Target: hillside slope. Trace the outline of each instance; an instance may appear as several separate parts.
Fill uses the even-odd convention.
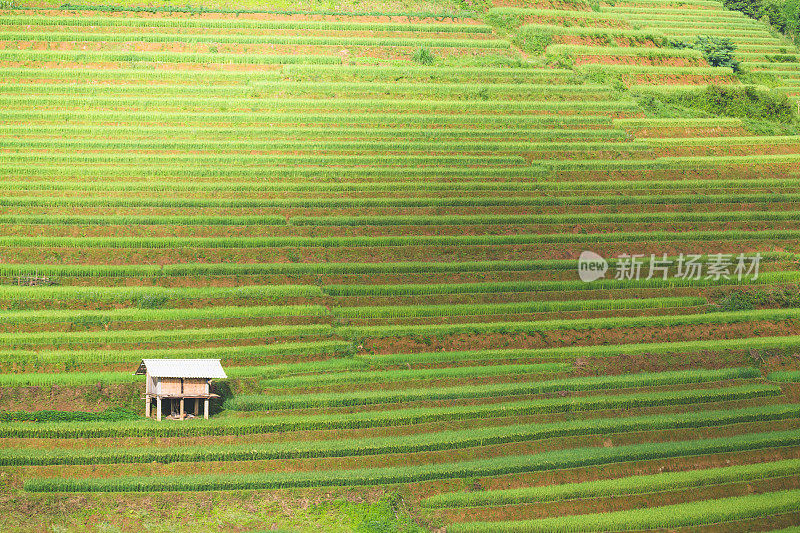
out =
[[[796,98],[800,98],[800,64],[795,47],[766,26],[709,0],[634,0],[614,3],[550,2],[496,6],[472,12],[444,2],[318,6],[208,4],[200,9],[23,2],[0,10],[0,413],[1,529],[11,531],[107,529],[297,530],[598,531],[618,530],[769,531],[800,524],[800,271],[800,148]],[[230,378],[215,383],[220,399],[211,420],[155,421],[142,417],[143,379],[132,374],[142,358],[220,358]],[[738,68],[711,65],[697,38],[730,38]]]

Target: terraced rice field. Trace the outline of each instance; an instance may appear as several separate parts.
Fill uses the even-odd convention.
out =
[[[0,470],[0,526],[4,531],[173,530],[544,531],[773,531],[800,525],[800,246],[800,142],[792,130],[764,132],[735,116],[658,116],[647,98],[701,91],[708,85],[741,88],[743,76],[727,67],[712,67],[699,51],[665,46],[669,40],[705,35],[731,37],[743,69],[775,94],[800,97],[800,67],[793,44],[764,25],[711,0],[627,0],[613,3],[499,3],[486,11],[396,12],[244,9],[187,12],[24,2],[0,8]],[[210,420],[157,421],[141,417],[143,378],[132,374],[143,358],[220,358],[230,378],[214,383],[221,397]],[[313,511],[341,501],[372,503],[391,501],[388,523],[346,516],[324,523]],[[578,257],[591,250],[609,262],[607,277],[587,283],[579,278]],[[688,276],[675,267],[689,255],[704,265],[729,260],[727,274]],[[736,262],[758,256],[760,270],[736,277]],[[641,276],[624,275],[625,254],[641,256]],[[547,37],[538,54],[527,47],[531,35]]]

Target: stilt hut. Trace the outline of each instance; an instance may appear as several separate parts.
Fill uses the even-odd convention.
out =
[[[165,403],[169,409],[168,417],[182,420],[187,417],[186,408],[187,400],[193,411],[193,416],[198,416],[200,403],[203,400],[203,415],[206,420],[209,415],[209,400],[219,396],[210,392],[210,383],[212,379],[221,379],[227,377],[218,359],[143,359],[134,375],[146,375],[145,406],[145,417],[151,417],[153,400],[156,405],[156,419],[161,421]]]

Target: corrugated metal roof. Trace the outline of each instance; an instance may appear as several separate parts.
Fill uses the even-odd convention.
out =
[[[228,378],[222,367],[219,359],[143,359],[135,374],[140,375],[147,373],[154,377],[183,378]]]

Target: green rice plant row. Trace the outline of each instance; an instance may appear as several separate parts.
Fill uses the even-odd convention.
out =
[[[139,181],[119,181],[95,182],[84,174],[81,180],[25,180],[12,169],[8,169],[10,176],[0,176],[0,188],[8,192],[27,193],[34,191],[53,191],[95,193],[145,192],[162,194],[191,193],[197,196],[210,193],[265,193],[270,192],[313,193],[330,192],[367,194],[378,192],[416,192],[437,193],[491,192],[496,194],[557,193],[579,197],[590,191],[615,192],[624,190],[632,195],[646,195],[658,190],[674,195],[679,191],[688,191],[699,187],[711,194],[751,193],[762,189],[774,193],[793,194],[800,186],[800,178],[796,177],[737,180],[717,179],[682,180],[678,183],[667,180],[605,181],[582,182],[580,186],[572,181],[521,181],[525,178],[536,178],[537,169],[524,169],[518,173],[505,172],[510,181],[495,182],[475,179],[439,181],[434,178],[427,181],[412,180],[413,172],[403,181],[370,180],[360,182],[356,173],[350,173],[354,180],[332,184],[322,181],[299,182],[294,180],[269,182],[205,180],[192,181],[184,180],[165,181],[152,178]],[[707,220],[712,214],[689,211],[650,213],[568,213],[525,215],[390,215],[356,216],[334,215],[322,216],[238,215],[201,217],[188,215],[113,215],[15,214],[1,215],[6,223],[25,224],[162,224],[167,223],[193,225],[317,225],[321,226],[505,224],[632,221],[650,221],[652,217],[659,216],[666,220],[683,217],[687,220]],[[788,216],[774,211],[715,211],[713,215],[722,220],[735,215],[754,220],[773,220]],[[479,172],[472,178],[481,178]]]
[[[627,445],[609,448],[581,448],[548,452],[534,455],[512,456],[439,464],[343,470],[318,470],[306,472],[246,474],[221,474],[93,478],[35,478],[24,481],[24,490],[31,492],[134,492],[262,489],[319,486],[377,485],[415,482],[438,479],[491,476],[517,473],[545,471],[632,461],[760,449],[771,447],[790,446],[800,444],[800,430],[791,430],[709,439]],[[760,500],[778,510],[800,508],[800,491],[790,491],[785,498],[776,498],[776,493],[760,495]],[[759,514],[764,512],[764,506],[758,508]],[[646,516],[652,517],[650,508]]]
[[[597,180],[589,182],[579,182],[564,180],[543,182],[535,180],[542,172],[539,168],[479,169],[466,169],[462,179],[441,181],[436,177],[455,178],[456,173],[443,168],[431,169],[422,177],[415,169],[381,173],[376,168],[359,173],[356,169],[341,169],[341,177],[350,179],[333,184],[322,180],[326,176],[321,170],[317,180],[280,179],[286,177],[300,177],[309,173],[272,168],[267,170],[275,180],[270,182],[246,180],[197,180],[178,179],[189,175],[181,173],[169,182],[154,176],[132,182],[130,174],[123,180],[93,181],[91,170],[83,167],[81,175],[72,180],[56,179],[49,180],[23,179],[34,167],[8,167],[4,176],[0,170],[0,188],[9,191],[35,190],[40,191],[125,192],[190,192],[195,194],[213,192],[356,192],[361,194],[396,191],[454,192],[459,191],[488,191],[496,193],[556,192],[580,197],[591,191],[625,191],[633,195],[646,195],[654,189],[675,195],[677,190],[684,191],[702,188],[709,194],[720,194],[761,189],[789,194],[800,187],[800,180],[797,176],[772,178],[724,179],[706,178],[681,180],[677,183],[669,180]],[[460,220],[478,220],[477,215],[419,215],[351,216],[323,216],[311,217],[300,215],[288,218],[299,226],[312,222],[322,225],[359,225],[362,220],[374,225],[397,225],[406,220],[421,224],[428,220],[458,224]],[[9,221],[47,223],[84,220],[102,224],[119,219],[127,215],[40,215],[17,214],[5,216]],[[634,217],[634,213],[585,213],[579,214],[512,215],[522,220],[566,220],[580,216],[590,220],[623,220],[627,217]],[[227,218],[208,216],[208,225],[222,224],[225,218],[241,224],[286,224],[288,217],[275,215],[233,215]],[[167,215],[129,215],[125,223],[137,224],[150,220],[166,220]],[[735,211],[743,216],[761,217],[782,216],[769,211],[759,212]],[[689,212],[677,213],[665,212],[661,216],[709,216],[705,213]],[[508,220],[501,215],[483,215],[487,221]],[[187,215],[176,215],[174,221],[201,220]],[[715,211],[720,218],[729,216],[734,211]],[[506,178],[503,182],[478,178]],[[57,167],[49,167],[53,174],[58,174]],[[643,217],[650,217],[652,213],[638,213]]]
[[[576,26],[589,25],[596,22],[614,24],[621,27],[630,27],[627,23],[627,16],[610,13],[602,13],[594,11],[589,11],[546,9],[539,9],[516,7],[495,7],[488,10],[483,17],[485,22],[509,30],[515,30],[527,23],[557,22],[566,26]]]
[[[723,9],[719,1],[715,0],[628,0],[623,3],[618,3],[613,6],[609,5],[600,6],[601,11],[608,11],[612,12],[618,10],[624,11],[631,8],[631,4],[636,5],[646,5],[667,6],[671,9],[685,9],[689,6],[694,6],[700,8],[712,8],[715,12]]]
[[[800,230],[771,230],[679,231],[628,232],[573,234],[569,233],[501,235],[477,235],[429,236],[425,235],[372,237],[233,237],[229,238],[207,237],[168,237],[160,238],[116,237],[0,237],[0,246],[24,248],[53,248],[176,249],[187,248],[228,249],[238,248],[246,249],[283,247],[333,248],[342,247],[371,247],[524,245],[543,243],[578,243],[655,241],[660,242],[687,241],[751,241],[794,240],[800,238]]]
[[[525,24],[518,29],[518,33],[523,34],[527,32],[533,32],[543,34],[581,36],[605,38],[625,38],[637,41],[646,41],[661,42],[666,39],[666,35],[662,33],[645,30],[632,29],[616,27],[572,26],[567,26],[533,23],[535,24]]]
[[[371,355],[358,358],[358,362],[365,361],[374,366],[426,364],[461,361],[509,361],[513,360],[530,361],[542,361],[615,356],[656,355],[666,355],[708,352],[721,353],[733,351],[779,351],[785,353],[791,353],[800,347],[800,336],[787,336],[753,337],[691,341],[683,341],[559,347],[554,348],[482,350],[451,352],[436,352],[426,353]]]
[[[772,372],[767,375],[767,379],[771,381],[782,382],[791,382],[796,383],[800,382],[800,371],[796,370],[791,370],[787,371],[778,371]]]
[[[642,13],[639,17],[634,14],[627,14],[623,15],[626,20],[634,25],[648,25],[654,22],[661,23],[667,23],[674,22],[678,24],[683,23],[689,23],[694,21],[697,25],[699,34],[702,34],[703,25],[720,28],[727,28],[742,27],[760,31],[765,34],[769,34],[768,30],[757,21],[740,14],[726,17],[724,15],[720,17],[718,13],[709,13],[705,15],[700,12],[696,12],[679,11],[681,12],[663,13]]]
[[[686,6],[675,5],[670,7],[662,7],[618,6],[602,6],[599,11],[620,14],[639,14],[673,16],[685,16],[689,13],[694,13],[690,9],[686,9]],[[708,5],[718,8],[711,11],[703,11],[704,14],[722,19],[737,19],[741,20],[745,19],[742,13],[738,11],[723,10],[719,3],[715,3],[709,2]]]
[[[0,49],[0,61],[34,61],[45,62],[58,61],[82,63],[113,62],[147,62],[211,64],[215,63],[228,64],[276,65],[295,63],[340,64],[342,60],[340,56],[326,55],[282,55],[258,54],[168,52],[126,51],[62,50]]]
[[[85,365],[128,364],[133,366],[144,358],[161,359],[177,359],[212,358],[222,359],[228,362],[260,360],[267,362],[287,356],[303,356],[337,358],[352,355],[354,348],[352,343],[339,340],[326,340],[311,342],[282,342],[269,344],[204,348],[135,349],[121,350],[99,349],[83,350],[12,350],[0,351],[0,361],[10,364],[37,367],[56,364],[64,365],[67,370]],[[86,381],[80,376],[84,374],[67,372],[58,374],[35,374],[35,379],[47,379],[43,376],[54,376],[55,380],[63,379],[77,383]],[[236,375],[237,371],[229,367],[230,375]],[[258,374],[262,376],[268,371],[264,370]],[[26,378],[7,377],[11,380]],[[3,374],[8,377],[15,374]]]
[[[175,96],[118,96],[62,95],[42,96],[31,102],[29,95],[0,95],[0,103],[9,109],[2,114],[15,117],[29,115],[39,120],[49,116],[58,116],[70,111],[74,118],[86,119],[104,114],[101,108],[135,108],[140,112],[148,110],[165,112],[164,118],[174,116],[177,110],[184,109],[189,112],[206,110],[209,118],[203,125],[218,117],[225,121],[230,117],[236,117],[245,109],[254,118],[275,120],[288,119],[288,114],[277,111],[307,112],[315,120],[322,121],[334,111],[350,110],[358,117],[367,110],[392,114],[402,110],[421,115],[429,115],[449,110],[451,120],[469,112],[483,111],[495,117],[504,112],[517,113],[506,118],[525,117],[524,113],[569,110],[577,112],[618,111],[639,112],[638,106],[634,100],[618,100],[613,94],[604,99],[585,99],[586,93],[548,93],[541,91],[526,93],[514,88],[493,90],[487,87],[486,95],[495,99],[486,100],[479,97],[484,90],[479,88],[459,87],[439,91],[432,89],[428,95],[421,89],[412,87],[408,92],[402,87],[394,86],[391,90],[393,98],[358,98],[358,93],[346,98],[337,98],[322,91],[325,98],[276,97],[254,98],[230,98]],[[300,94],[305,91],[313,94],[317,92],[301,83],[290,88]],[[297,125],[310,122],[306,116],[294,116],[293,122],[284,122]],[[551,95],[574,96],[573,100],[555,100]],[[497,99],[498,96],[520,97],[520,100]],[[367,86],[362,95],[370,95],[371,89]],[[137,111],[122,111],[122,115],[129,115]],[[216,110],[232,110],[221,114]],[[410,94],[418,98],[403,98]],[[505,127],[512,125],[511,119]]]
[[[723,522],[732,523],[737,520],[761,518],[772,515],[796,511],[800,508],[800,490],[786,490],[669,505],[603,513],[565,516],[525,521],[477,522],[448,525],[448,532],[457,533],[472,533],[489,532],[500,533],[523,532],[579,531],[586,532],[642,530],[661,528],[677,529],[683,527],[692,527]]]
[[[395,63],[383,65],[358,64],[340,65],[313,65],[297,64],[284,66],[281,70],[282,77],[299,81],[316,81],[320,80],[335,81],[357,80],[362,81],[397,81],[401,80],[416,81],[428,80],[433,81],[461,81],[473,83],[477,80],[485,81],[503,79],[509,82],[530,83],[559,83],[582,84],[587,81],[579,76],[572,69],[541,67],[530,61],[511,68],[486,66],[474,67],[461,65],[457,68],[446,66],[424,66],[406,63]]]
[[[772,146],[781,145],[798,145],[798,140],[797,136],[727,136],[723,137],[709,137],[679,138],[648,138],[642,142],[649,145],[654,148],[680,146],[701,146],[705,147],[726,146],[755,146],[767,144]]]
[[[253,216],[228,216],[218,217],[210,216],[154,215],[150,216],[124,215],[93,216],[75,215],[0,215],[0,223],[6,224],[65,225],[90,225],[94,226],[115,225],[129,226],[134,225],[155,225],[206,226],[229,225],[255,225],[262,226],[287,225],[287,218],[277,215]],[[70,265],[62,265],[65,269],[69,269]],[[45,264],[44,269],[48,269]],[[2,265],[6,267],[11,265]]]
[[[152,180],[177,180],[181,178],[188,180],[221,182],[220,178],[233,183],[246,181],[263,183],[263,176],[268,175],[275,184],[307,182],[312,183],[330,183],[330,179],[335,176],[340,180],[364,183],[385,181],[410,180],[421,182],[473,181],[486,178],[504,178],[511,181],[534,178],[544,175],[545,168],[539,166],[498,168],[494,167],[471,167],[447,166],[416,168],[412,167],[355,167],[351,166],[331,167],[316,166],[312,167],[261,166],[257,167],[238,166],[221,168],[211,165],[128,165],[120,163],[120,165],[95,167],[83,166],[79,168],[67,165],[4,165],[0,171],[0,175],[11,175],[17,177],[32,177],[39,181],[43,173],[56,178],[73,180],[77,184],[101,176],[108,181],[114,178],[128,179],[142,177]]]
[[[751,383],[742,385],[615,395],[600,395],[515,401],[488,404],[406,408],[382,410],[365,410],[336,415],[326,414],[297,416],[275,415],[243,417],[221,416],[206,422],[179,425],[157,424],[150,420],[119,422],[54,422],[39,424],[12,422],[0,425],[0,435],[5,437],[44,438],[96,438],[112,436],[162,437],[214,435],[240,435],[292,431],[386,427],[445,421],[501,417],[510,417],[549,413],[561,413],[673,405],[685,405],[760,398],[774,398],[783,394],[778,386]]]
[[[230,70],[184,70],[154,69],[145,67],[127,68],[79,69],[58,67],[48,68],[43,68],[36,66],[0,66],[0,77],[5,81],[17,80],[29,84],[34,81],[47,80],[63,80],[73,82],[80,80],[86,83],[113,80],[124,80],[142,83],[149,81],[163,81],[167,80],[188,84],[216,84],[243,87],[252,79],[277,79],[281,77],[281,71],[259,71],[255,72]]]
[[[654,493],[667,491],[682,490],[692,487],[698,488],[716,485],[745,482],[800,475],[800,459],[788,459],[769,462],[648,475],[640,475],[611,479],[516,489],[445,493],[428,498],[422,501],[423,506],[433,508],[453,508],[524,504],[529,503]]]
[[[438,152],[465,154],[488,152],[493,154],[522,153],[545,151],[551,152],[644,151],[658,145],[657,141],[632,141],[626,142],[600,141],[532,142],[498,141],[419,141],[407,140],[385,141],[373,140],[369,145],[369,149],[364,149],[364,141],[296,140],[217,140],[158,140],[56,139],[26,138],[22,139],[4,139],[0,141],[6,149],[62,150],[155,151],[205,152],[209,155],[228,155],[237,151],[248,152],[256,151],[279,152],[313,152],[328,155],[337,152],[379,153],[384,152],[422,152],[433,155]]]
[[[401,154],[364,155],[310,154],[306,155],[278,154],[167,154],[110,153],[106,154],[64,152],[35,153],[22,151],[17,153],[7,152],[0,155],[0,163],[15,161],[25,161],[29,163],[49,162],[58,161],[71,165],[133,163],[155,164],[159,162],[216,165],[266,165],[273,164],[290,166],[297,165],[314,165],[333,166],[337,165],[390,166],[401,167],[425,165],[504,166],[527,166],[528,162],[524,157],[513,155],[415,155]]]
[[[288,94],[313,92],[322,94],[343,93],[351,98],[357,94],[379,93],[383,95],[409,95],[423,93],[441,95],[459,95],[463,98],[481,95],[482,99],[498,95],[512,95],[519,99],[545,98],[552,95],[580,97],[589,95],[615,97],[611,87],[593,84],[493,83],[488,82],[474,83],[422,82],[401,83],[362,81],[306,81],[266,80],[238,86],[180,85],[144,85],[136,84],[114,85],[36,84],[4,84],[0,93],[5,97],[21,94],[25,95],[36,94],[51,96],[68,95],[70,99],[96,97],[126,97],[126,101],[135,96],[191,96],[193,102],[210,103],[219,102],[228,105],[246,102],[253,104],[265,99],[266,91],[277,91]],[[230,99],[223,101],[211,99],[225,97]]]
[[[514,375],[515,379],[530,374],[561,372],[568,372],[572,369],[571,365],[563,363],[536,363],[532,364],[517,364],[487,365],[421,369],[366,371],[350,372],[344,371],[328,373],[274,377],[259,382],[259,386],[265,389],[308,388],[335,386],[346,384],[369,383],[406,382],[420,380],[447,379],[467,379]]]
[[[320,305],[305,305],[301,306],[217,306],[174,309],[152,309],[126,308],[100,311],[88,310],[4,311],[4,323],[9,326],[38,324],[40,325],[64,322],[76,325],[97,325],[122,322],[172,321],[189,320],[249,319],[275,317],[321,317],[330,316],[328,309]]]
[[[707,304],[707,299],[699,297],[659,297],[655,298],[612,299],[557,301],[536,301],[499,304],[414,305],[402,306],[335,307],[332,311],[333,316],[339,318],[355,318],[359,319],[473,316],[574,311],[631,309],[656,309],[701,306]]]
[[[0,346],[8,348],[42,345],[59,346],[71,346],[85,344],[114,344],[184,342],[211,342],[231,340],[258,339],[272,337],[331,336],[334,332],[330,325],[318,324],[316,325],[282,325],[208,328],[159,330],[119,330],[78,332],[32,332],[0,334]]]
[[[225,407],[232,410],[249,411],[384,404],[400,402],[510,396],[525,394],[539,394],[564,390],[575,391],[600,390],[691,383],[699,383],[729,379],[748,379],[760,375],[756,368],[731,368],[722,370],[678,371],[611,376],[568,378],[555,380],[443,387],[439,388],[388,390],[376,390],[330,393],[315,393],[288,395],[240,395],[225,401]]]
[[[407,38],[387,37],[366,37],[342,35],[336,36],[282,35],[214,34],[179,33],[175,34],[153,33],[111,33],[62,31],[18,32],[0,31],[0,41],[28,41],[49,43],[56,42],[70,42],[81,43],[85,42],[120,43],[142,42],[149,43],[219,43],[252,44],[332,46],[347,47],[411,47],[508,49],[510,45],[508,41],[497,39],[467,39],[411,37]],[[234,54],[224,54],[227,60]],[[211,54],[206,56],[212,58],[218,54]]]
[[[55,125],[0,126],[0,134],[3,138],[27,135],[83,137],[107,137],[139,139],[166,137],[174,139],[187,138],[217,140],[236,138],[241,140],[262,139],[266,136],[278,140],[314,140],[326,135],[333,135],[340,139],[365,138],[379,140],[398,139],[463,140],[479,139],[484,141],[518,139],[518,142],[527,141],[605,140],[620,141],[629,139],[629,133],[620,128],[571,128],[567,129],[543,128],[441,128],[434,130],[417,127],[325,127],[307,126],[303,127],[273,126],[233,128],[217,127],[199,127],[191,129],[190,136],[186,128],[173,126],[80,126],[59,124]],[[261,183],[262,186],[275,186],[275,183]],[[99,183],[98,186],[113,185]]]
[[[478,272],[573,271],[577,268],[577,260],[570,259],[558,260],[437,262],[433,261],[357,263],[346,262],[304,263],[181,263],[160,265],[62,264],[0,264],[0,276],[10,277],[39,274],[50,276],[89,277],[154,277],[252,275],[351,274],[451,272],[457,273]],[[312,286],[274,285],[255,287],[242,286],[238,289],[211,289],[218,290],[233,292],[229,294],[236,298],[236,291],[244,291],[243,297],[259,298],[270,293],[313,297],[323,295],[321,289]],[[32,289],[6,287],[10,292],[5,292],[0,299],[50,299],[57,289]],[[800,255],[786,252],[761,252],[762,265],[774,261],[800,261]],[[114,294],[102,291],[127,291],[123,288],[99,287],[100,294]],[[326,292],[339,293],[341,285],[326,286]],[[88,288],[73,287],[63,289],[81,294]],[[609,266],[614,267],[619,264],[617,259],[608,258]],[[462,284],[448,284],[460,293]],[[487,290],[478,290],[475,292],[491,292],[494,286],[490,283]],[[542,287],[558,287],[550,282],[543,282]],[[650,257],[642,257],[643,265],[649,265]],[[68,291],[58,298],[73,298]],[[700,256],[703,261],[711,260],[710,255]],[[356,291],[363,289],[364,285],[353,285]],[[770,278],[771,282],[781,282],[782,278]],[[403,285],[386,285],[392,290]],[[497,285],[499,293],[507,285]],[[174,299],[185,293],[174,293]],[[619,287],[608,280],[612,285],[606,288]],[[764,272],[769,277],[777,274]],[[168,290],[156,287],[154,291]],[[792,276],[792,272],[786,272],[785,276]],[[149,294],[148,289],[140,289]],[[670,260],[678,259],[671,255]],[[99,301],[104,301],[98,294]]]
[[[583,64],[576,67],[577,71],[583,74],[589,74],[599,72],[609,72],[626,75],[646,74],[655,75],[675,75],[679,76],[683,75],[706,76],[732,77],[734,73],[730,67],[674,66],[628,65],[610,64]]]
[[[695,428],[755,421],[780,420],[800,416],[800,407],[796,405],[778,405],[731,410],[690,412],[689,413],[547,423],[541,423],[475,428],[400,436],[354,439],[236,445],[202,446],[118,448],[51,450],[12,449],[0,451],[0,466],[64,464],[88,464],[207,461],[232,461],[381,455],[389,453],[412,453],[473,447],[568,436],[615,433],[680,428]]]
[[[667,169],[675,170],[680,169],[710,169],[742,166],[765,165],[794,165],[800,162],[800,154],[765,154],[734,156],[698,156],[676,157],[660,157],[654,160],[614,160],[610,159],[602,160],[551,160],[548,164],[554,171],[624,171]],[[545,164],[541,161],[531,161],[535,164]]]
[[[232,85],[245,88],[250,81],[273,79],[315,80],[324,79],[330,81],[344,80],[385,81],[403,79],[407,80],[456,81],[460,80],[473,83],[478,80],[489,81],[505,80],[511,82],[531,83],[553,81],[580,84],[585,81],[572,70],[551,68],[532,68],[524,64],[514,68],[494,67],[429,67],[410,64],[372,65],[310,65],[295,64],[283,66],[280,71],[192,70],[156,70],[145,68],[108,68],[101,70],[90,69],[80,70],[57,67],[45,69],[34,67],[0,67],[0,78],[10,81],[17,80],[28,84],[34,80],[63,80],[88,82],[114,80],[126,80],[141,83],[148,81],[170,81],[184,83]]]
[[[350,372],[346,369],[368,365],[362,361],[355,361],[348,358],[280,365],[227,367],[226,373],[230,379],[269,378],[261,381],[261,387],[296,387],[296,383],[307,381],[309,386],[323,386],[345,382],[354,383],[373,380],[376,376],[387,381],[405,380],[409,377],[419,380],[501,375],[518,372],[537,373],[568,372],[572,367],[569,363],[540,363],[525,365],[519,364],[427,369],[399,371],[394,370]],[[102,371],[100,372],[63,372],[53,373],[31,372],[0,374],[0,386],[13,387],[22,386],[77,385],[104,383],[137,383],[142,380],[129,372]],[[301,369],[305,371],[317,369],[335,372],[293,376],[287,374],[287,369]],[[244,351],[240,349],[235,351],[233,357]],[[258,352],[262,347],[258,346],[251,352]],[[145,358],[154,358],[145,354]],[[233,358],[224,357],[226,361]]]
[[[694,128],[701,127],[737,127],[742,126],[743,122],[740,118],[720,117],[698,118],[664,118],[649,117],[645,118],[636,118],[614,119],[613,122],[614,126],[622,129],[629,128],[660,127],[689,127]],[[628,89],[633,92],[639,89],[635,86]]]
[[[560,54],[578,56],[591,56],[665,58],[684,58],[699,59],[703,56],[699,51],[692,49],[681,49],[650,47],[625,47],[552,44],[547,47],[546,54],[556,55]]]
[[[380,125],[384,127],[418,125],[440,128],[449,125],[460,125],[475,124],[487,129],[492,123],[502,127],[582,125],[611,124],[611,116],[600,116],[479,114],[474,111],[481,107],[496,112],[504,105],[520,106],[515,102],[438,102],[428,101],[425,105],[451,109],[463,109],[463,114],[427,112],[423,114],[403,113],[359,113],[355,109],[362,109],[370,102],[364,101],[355,101],[342,107],[353,108],[353,113],[319,113],[307,112],[300,116],[295,112],[287,113],[274,112],[266,113],[233,112],[97,111],[31,110],[0,109],[0,118],[4,123],[32,121],[43,121],[49,124],[64,122],[75,123],[106,123],[111,122],[141,125],[142,123],[195,125],[206,126],[213,124],[242,125],[251,124],[285,124],[295,126],[306,124],[361,125]],[[274,104],[293,108],[302,107],[303,103],[297,100]],[[614,103],[621,111],[636,105],[628,102]],[[408,108],[408,104],[399,100],[388,102],[398,108]],[[339,106],[335,99],[324,102],[326,106]],[[387,106],[387,101],[375,100],[376,105]],[[551,108],[557,111],[558,105]]]
[[[129,287],[81,286],[44,286],[30,287],[7,285],[0,285],[0,300],[10,302],[20,302],[50,300],[57,300],[90,303],[121,303],[130,302],[144,308],[152,305],[167,306],[171,302],[211,299],[235,299],[255,301],[269,300],[276,302],[286,298],[315,298],[322,297],[323,293],[319,287],[307,285],[259,285],[231,287],[187,287],[133,286]]]
[[[772,71],[789,73],[792,72],[800,71],[800,63],[781,63],[769,62],[747,61],[742,61],[741,63],[742,67],[749,69],[764,69]]]
[[[694,35],[727,36],[733,35],[743,37],[772,37],[763,27],[754,26],[749,23],[729,22],[723,24],[715,23],[710,21],[694,22],[687,20],[663,20],[639,18],[635,19],[630,18],[627,22],[641,29],[659,30],[669,35],[679,35],[690,34]]]
[[[757,280],[719,279],[721,280],[704,279],[692,280],[684,278],[673,278],[663,279],[657,278],[638,280],[599,280],[589,283],[578,280],[470,283],[450,284],[419,284],[373,285],[355,284],[325,285],[323,289],[326,294],[332,296],[375,296],[453,294],[471,294],[554,291],[595,290],[615,290],[653,288],[699,287],[735,284],[763,284],[796,283],[800,278],[797,272],[765,272],[760,274]]]
[[[224,14],[235,15],[235,20],[245,14],[300,15],[307,17],[319,16],[326,21],[328,17],[342,18],[353,17],[397,17],[413,19],[432,19],[439,22],[452,21],[477,21],[475,13],[465,10],[413,11],[387,11],[383,10],[343,11],[324,9],[273,9],[250,8],[237,5],[230,8],[219,6],[172,6],[112,5],[85,4],[75,3],[65,3],[58,6],[61,11],[83,11],[101,13],[123,13],[127,15],[134,13],[142,13],[149,15],[166,13],[172,15],[183,13],[193,15]],[[24,8],[28,11],[49,15],[53,7],[47,6],[31,5]],[[185,20],[180,17],[175,17],[180,20]]]
[[[15,14],[0,15],[0,25],[7,26],[121,27],[128,28],[176,28],[180,29],[195,28],[222,29],[291,30],[367,31],[424,32],[451,33],[492,33],[492,27],[484,24],[430,23],[365,22],[326,20],[276,20],[237,18],[233,19],[215,18],[126,17],[92,16],[68,17]]]
[[[765,309],[759,310],[673,315],[592,318],[586,319],[550,320],[527,322],[491,322],[452,324],[398,325],[378,326],[347,326],[337,328],[337,333],[346,339],[358,340],[391,337],[417,336],[441,336],[459,334],[513,334],[542,332],[560,330],[593,330],[618,328],[653,327],[660,328],[704,324],[730,324],[746,322],[794,320],[800,317],[800,310],[792,309]]]
[[[748,211],[678,212],[668,212],[552,214],[536,215],[475,215],[383,216],[306,216],[300,215],[289,218],[288,223],[295,226],[418,226],[433,225],[437,226],[458,225],[513,225],[536,224],[575,224],[610,223],[699,222],[796,220],[800,212],[796,211]],[[4,217],[0,215],[0,221],[24,220],[24,215],[10,215]],[[628,189],[632,189],[630,182],[625,182],[624,186]],[[44,223],[50,223],[48,217]]]

